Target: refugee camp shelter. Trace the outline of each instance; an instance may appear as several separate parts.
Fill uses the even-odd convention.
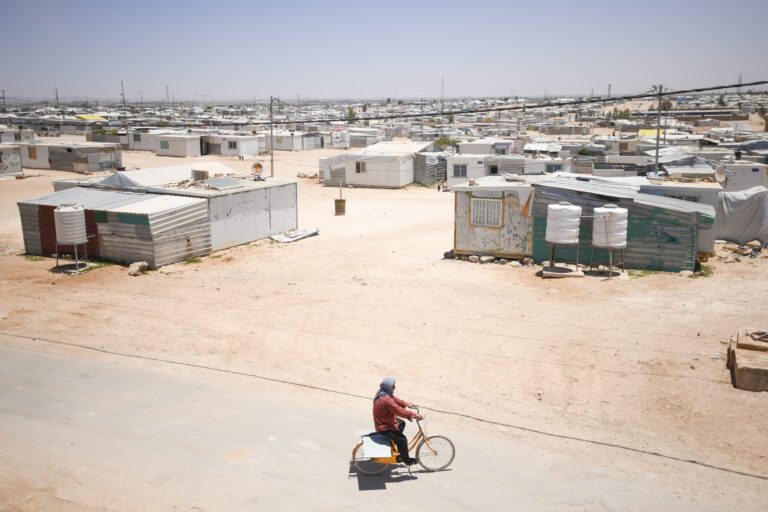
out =
[[[164,134],[181,134],[180,132],[166,129],[141,127],[143,128],[129,128],[128,133],[128,148],[131,150],[156,151],[158,147],[157,137]]]
[[[444,182],[447,178],[446,173],[447,169],[446,156],[446,152],[422,152],[414,154],[414,182],[425,186],[429,186],[433,185],[439,181]]]
[[[44,143],[36,142],[34,143],[21,145],[21,159],[23,168],[48,169],[74,172],[82,174],[118,168],[122,166],[122,150],[120,144],[95,142],[77,143],[66,142]]]
[[[533,187],[524,178],[510,179],[500,176],[489,176],[476,179],[473,185],[466,181],[452,187],[455,197],[454,234],[454,253],[462,255],[488,255],[503,258],[521,258],[530,256],[533,246],[533,219],[531,213],[533,198]]]
[[[325,186],[335,187],[346,186],[346,161],[349,155],[343,152],[342,154],[326,157],[319,158],[318,165],[320,178]]]
[[[208,213],[207,202],[203,199],[178,196],[145,194],[140,201],[104,210],[95,211],[94,216],[98,231],[99,245],[99,252],[102,258],[124,263],[146,261],[150,267],[154,268],[192,258],[211,254],[211,232]]]
[[[237,172],[218,162],[200,162],[194,164],[126,171],[119,171],[105,178],[95,181],[58,182],[53,185],[60,188],[72,184],[96,188],[166,195],[175,195],[205,199],[208,208],[211,248],[215,251],[265,238],[277,234],[297,229],[297,185],[295,181],[273,178],[265,180],[255,180],[253,175],[237,175]]]
[[[458,153],[464,154],[485,155],[508,155],[514,153],[515,141],[495,138],[481,138],[471,141],[458,143]]]
[[[56,239],[54,213],[55,207],[66,204],[81,204],[85,209],[86,232],[88,237],[85,251],[89,257],[99,257],[113,261],[128,263],[145,260],[151,267],[157,267],[210,253],[211,249],[207,202],[203,199],[186,197],[140,194],[94,189],[73,188],[18,203],[20,213],[26,253],[35,255],[52,256],[56,251]],[[75,249],[70,246],[59,246],[59,253],[72,253]]]
[[[647,184],[640,185],[640,193],[660,196],[707,205],[716,210],[722,188],[719,183],[702,181],[691,182],[667,180],[649,180]],[[700,226],[697,247],[699,254],[714,255],[715,233],[714,224],[709,227]]]
[[[347,185],[382,188],[399,188],[414,183],[414,154],[420,152],[432,152],[437,151],[441,148],[434,143],[424,142],[378,142],[354,154],[349,154],[346,160],[345,176]]]
[[[264,147],[264,136],[233,134],[207,134],[202,136],[202,154],[236,156],[257,155]]]
[[[195,134],[163,133],[165,134],[158,134],[155,141],[156,143],[155,151],[158,156],[189,157],[194,157],[201,156],[201,135]]]
[[[20,146],[13,144],[0,144],[0,178],[19,175],[23,174]]]
[[[731,162],[722,162],[721,164],[725,171],[725,175],[724,190],[728,192],[734,192],[747,189],[758,186],[768,187],[768,165],[744,160],[738,160]]]
[[[24,143],[30,143],[34,142],[34,131],[30,129],[17,128],[13,128],[2,126],[0,126],[0,143],[9,143],[13,144]]]
[[[275,131],[272,135],[266,134],[265,140],[266,142],[266,149],[271,149],[273,142],[274,144],[274,150],[287,151],[299,151],[303,149],[303,132],[291,131],[285,131],[279,132]]]
[[[56,239],[54,213],[56,207],[67,204],[80,204],[85,208],[86,231],[88,239],[86,250],[88,256],[96,257],[100,255],[98,232],[94,215],[95,210],[103,211],[142,200],[142,196],[138,194],[88,189],[74,187],[66,190],[55,192],[51,194],[18,202],[26,254],[45,256],[50,256],[56,253]],[[61,253],[73,253],[74,249],[70,246],[63,246],[59,248]]]
[[[449,189],[470,179],[476,179],[485,176],[485,159],[488,155],[466,154],[457,154],[446,157],[447,179],[446,184]]]
[[[554,177],[534,184],[533,212],[534,232],[533,257],[537,262],[550,259],[550,246],[545,239],[547,219],[547,205],[564,201],[582,207],[582,220],[580,228],[579,249],[581,263],[606,263],[608,259],[606,250],[592,247],[592,222],[593,208],[613,204],[628,210],[628,236],[624,259],[627,268],[669,271],[694,270],[698,254],[698,240],[701,230],[711,229],[715,218],[714,207],[700,203],[640,193],[639,187],[609,183],[602,183]],[[576,261],[576,247],[558,247],[557,258],[562,261]]]
[[[145,187],[146,191],[155,194],[165,194],[204,199],[208,207],[211,250],[216,251],[269,237],[273,235],[297,229],[298,225],[297,200],[297,185],[295,181],[273,178],[263,181],[249,178],[225,176],[197,181],[183,186],[166,185]]]

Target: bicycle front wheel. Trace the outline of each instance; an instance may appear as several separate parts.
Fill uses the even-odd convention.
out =
[[[379,474],[385,471],[390,464],[376,462],[372,460],[363,457],[363,443],[359,442],[354,448],[352,453],[353,465],[359,472],[368,475],[374,475]]]
[[[426,470],[431,472],[445,469],[453,462],[455,455],[455,449],[453,443],[446,437],[439,435],[435,435],[421,441],[416,450],[416,454],[419,464]]]

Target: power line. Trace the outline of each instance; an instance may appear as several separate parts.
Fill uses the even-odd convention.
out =
[[[657,99],[660,94],[656,91],[637,94],[618,96],[590,98],[580,100],[560,101],[540,103],[532,105],[499,106],[495,107],[449,110],[442,112],[427,112],[422,116],[433,117],[447,115],[484,113],[502,111],[524,111],[552,107],[561,107],[591,104],[600,104],[608,102],[618,102],[648,98]],[[669,96],[699,93],[741,87],[764,85],[768,84],[768,80],[759,81],[688,89],[665,91],[662,96]],[[422,113],[401,113],[403,114],[375,115],[361,117],[358,121],[417,118],[421,117]],[[296,120],[283,120],[277,124],[297,124],[342,122],[347,121],[347,117],[337,117],[333,118]],[[259,121],[248,123],[252,125],[267,125],[271,123]]]

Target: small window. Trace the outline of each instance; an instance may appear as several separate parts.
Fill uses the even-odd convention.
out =
[[[134,133],[133,136],[133,141],[136,142],[141,142],[141,134],[137,133]]]
[[[499,169],[497,165],[491,165],[490,168],[490,174],[493,175],[498,175],[498,173]]]
[[[454,164],[453,167],[453,177],[457,178],[458,177],[467,177],[467,165],[465,164]]]
[[[356,161],[355,166],[356,173],[365,173],[366,171],[366,166],[365,162],[357,162]]]
[[[28,146],[27,148],[28,154],[29,159],[36,160],[37,158],[37,153],[36,149],[38,148],[32,146]]]
[[[228,141],[228,149],[232,150],[236,150],[237,148],[237,142],[235,141]]]
[[[21,139],[21,134],[19,133],[14,133],[14,140],[16,141],[20,141]]]
[[[625,142],[620,142],[619,145],[619,151],[628,151],[629,149],[629,144]]]
[[[169,142],[167,141],[160,141],[160,148],[163,149],[169,149]]]
[[[481,199],[473,198],[471,201],[471,212],[472,224],[478,226],[501,227],[501,200],[497,199]]]

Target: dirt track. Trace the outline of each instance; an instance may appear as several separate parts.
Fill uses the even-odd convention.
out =
[[[734,390],[724,366],[725,341],[741,327],[766,327],[768,256],[728,264],[713,258],[712,277],[686,278],[670,273],[609,281],[593,277],[580,280],[542,281],[532,268],[473,264],[440,258],[452,245],[452,195],[414,186],[397,191],[346,189],[347,216],[334,217],[332,200],[339,190],[324,188],[309,180],[299,180],[299,227],[320,227],[320,236],[284,246],[264,241],[220,252],[196,264],[176,264],[135,279],[119,266],[108,266],[74,278],[50,273],[53,262],[25,260],[15,201],[52,191],[50,181],[70,174],[30,171],[45,176],[0,182],[1,293],[8,299],[0,307],[0,332],[36,337],[228,368],[360,394],[370,394],[382,376],[392,374],[418,394],[407,398],[434,408],[458,412],[494,421],[609,442],[768,476],[768,441],[763,430],[768,421],[768,395]],[[277,176],[293,177],[333,150],[278,155]],[[181,160],[126,151],[125,165],[170,165]],[[234,168],[247,169],[251,162],[220,158]],[[473,422],[472,427],[502,437],[500,430]]]

